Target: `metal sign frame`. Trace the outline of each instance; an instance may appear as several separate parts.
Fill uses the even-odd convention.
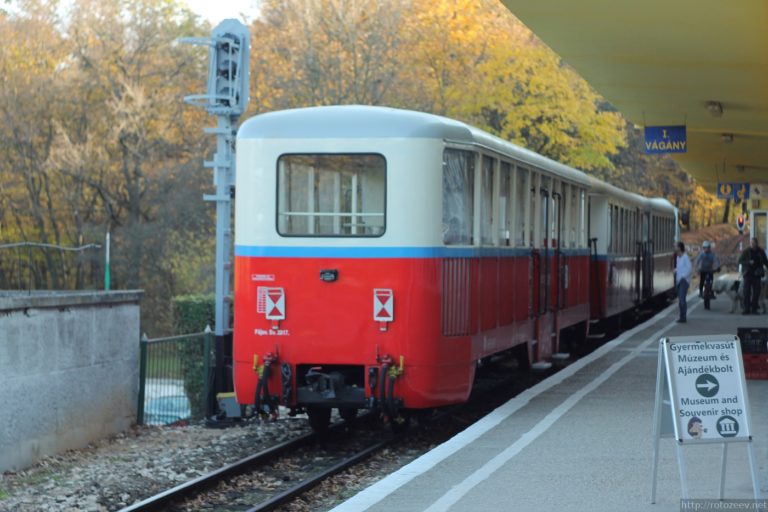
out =
[[[759,500],[759,486],[756,460],[752,443],[750,411],[742,360],[740,342],[737,336],[728,334],[722,335],[677,337],[671,338],[666,337],[659,340],[656,391],[652,434],[654,446],[653,451],[652,490],[651,503],[655,503],[657,484],[659,447],[661,437],[674,437],[681,484],[681,499],[689,499],[685,464],[682,449],[683,445],[694,445],[718,443],[723,444],[719,494],[719,499],[723,499],[724,494],[727,451],[729,442],[746,442],[752,479],[754,500]],[[744,419],[746,426],[746,436],[683,440],[674,411],[680,407],[680,397],[672,367],[669,347],[671,343],[723,343],[725,342],[735,342],[734,351],[738,358],[730,363],[735,367],[731,371],[737,374],[741,404],[744,409]]]

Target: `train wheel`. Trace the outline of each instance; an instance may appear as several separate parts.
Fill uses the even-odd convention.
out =
[[[348,424],[352,424],[357,417],[358,413],[358,409],[354,408],[339,408],[339,414],[343,420],[345,420]]]
[[[331,410],[330,408],[314,407],[308,407],[307,411],[310,427],[316,432],[324,432],[328,427],[330,423]]]

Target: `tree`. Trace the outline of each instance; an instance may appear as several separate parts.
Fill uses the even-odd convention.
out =
[[[200,198],[211,180],[201,161],[214,142],[202,134],[205,113],[184,105],[181,98],[202,88],[207,70],[207,54],[177,42],[178,37],[201,35],[206,28],[190,11],[172,0],[75,0],[62,20],[57,17],[57,3],[32,0],[20,3],[21,10],[13,16],[0,14],[0,29],[8,42],[0,52],[5,79],[0,85],[0,114],[5,118],[0,173],[3,178],[0,199],[0,226],[14,225],[1,231],[4,241],[26,240],[75,246],[84,241],[101,243],[107,229],[113,233],[112,261],[115,285],[126,288],[144,288],[147,292],[141,307],[148,325],[156,327],[169,318],[171,294],[205,291],[213,287],[209,278],[198,279],[204,273],[178,262],[190,250],[214,253],[211,247],[212,211]],[[30,264],[38,288],[85,286],[85,272],[79,263],[71,276],[66,262],[56,261],[55,253],[45,253],[45,260]],[[7,271],[0,278],[12,279]],[[191,261],[204,259],[196,254]]]
[[[0,49],[0,71],[4,79],[0,82],[0,141],[1,162],[0,169],[2,216],[0,223],[5,227],[4,236],[12,239],[31,240],[46,244],[61,244],[66,218],[58,215],[59,199],[56,193],[57,177],[46,172],[45,165],[54,137],[55,123],[51,114],[57,112],[62,99],[62,89],[59,82],[61,72],[57,65],[65,58],[67,46],[55,27],[56,19],[54,7],[42,3],[25,1],[22,5],[34,12],[34,17],[18,19],[6,14],[0,14],[0,34],[5,42]],[[20,284],[23,275],[30,275],[26,287],[61,287],[65,279],[64,262],[58,259],[56,252],[47,251],[30,253],[26,270],[5,268],[6,277]],[[43,259],[43,264],[33,264],[33,259]]]
[[[558,160],[583,169],[612,166],[608,157],[624,144],[621,116],[600,107],[602,100],[499,3],[491,0],[392,1],[384,3],[368,0],[269,0],[262,4],[261,17],[253,23],[254,44],[253,71],[255,110],[260,111],[324,104],[380,104],[431,112],[463,120]]]
[[[499,2],[464,0],[443,0],[439,2],[416,2],[409,29],[413,43],[411,54],[413,64],[422,70],[424,88],[434,100],[434,111],[463,120],[559,161],[584,170],[612,166],[608,157],[624,145],[623,122],[619,114],[601,108],[603,100]]]
[[[256,111],[261,111],[311,105],[344,104],[380,104],[385,101],[391,88],[396,84],[399,71],[399,55],[402,37],[399,29],[407,2],[403,0],[380,1],[374,0],[266,0],[261,6],[261,14],[252,27],[252,86],[254,90],[252,98]]]

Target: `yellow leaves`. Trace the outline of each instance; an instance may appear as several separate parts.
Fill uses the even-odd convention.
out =
[[[266,0],[262,6],[262,17],[253,23],[252,100],[256,111],[311,105],[352,103],[383,104],[428,111],[457,118],[582,169],[612,166],[607,157],[624,144],[623,123],[619,115],[598,109],[601,99],[551,51],[531,34],[501,3],[494,0],[394,0],[384,3],[371,0]]]

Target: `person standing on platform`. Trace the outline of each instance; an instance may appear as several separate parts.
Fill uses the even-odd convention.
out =
[[[679,317],[677,320],[678,324],[687,322],[687,305],[686,298],[693,272],[691,262],[689,257],[685,250],[684,242],[678,242],[677,245],[675,268],[676,289],[679,302]]]
[[[768,263],[765,252],[759,247],[757,238],[752,237],[750,247],[744,250],[740,256],[738,262],[741,268],[744,284],[744,307],[743,314],[758,314],[758,307],[761,289],[761,281],[765,274],[765,267],[768,267]]]
[[[704,241],[702,245],[702,250],[697,256],[694,263],[695,269],[700,274],[699,291],[699,296],[703,298],[703,287],[707,276],[714,280],[714,272],[719,271],[721,264],[716,254],[711,249],[711,243],[708,241]]]

